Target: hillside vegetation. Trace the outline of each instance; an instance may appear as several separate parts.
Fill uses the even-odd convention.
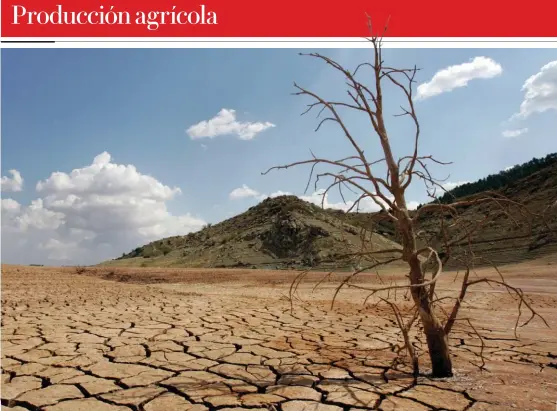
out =
[[[330,211],[304,201],[294,196],[282,196],[277,198],[267,199],[239,215],[215,225],[209,226],[196,233],[159,240],[138,248],[114,261],[104,263],[113,265],[171,267],[212,267],[216,268],[233,267],[268,268],[276,269],[309,267],[316,265],[325,267],[335,265],[339,260],[348,266],[350,262],[346,255],[358,251],[361,245],[359,228],[344,221]],[[376,250],[399,248],[397,244],[374,232],[370,242]]]
[[[449,238],[453,239],[462,238],[457,244],[461,250],[452,250],[458,255],[465,251],[487,260],[477,262],[484,264],[490,263],[503,264],[518,262],[557,252],[557,156],[547,157],[543,163],[535,161],[517,167],[512,176],[502,175],[501,179],[491,176],[477,186],[492,184],[490,190],[503,195],[509,199],[525,205],[528,211],[524,212],[512,206],[509,213],[497,204],[479,204],[460,208],[461,217],[471,229],[481,219],[487,221],[482,229],[467,237],[463,231],[459,232],[449,230]],[[440,231],[441,219],[429,213],[424,213],[419,220],[420,227],[429,237],[434,239],[434,245],[443,250],[442,239],[437,237]],[[463,196],[461,191],[453,193],[458,199],[467,199],[481,196],[481,192]],[[448,215],[443,215],[444,225],[450,227],[452,218]],[[509,182],[497,189],[493,188],[506,178]],[[469,187],[470,192],[476,188]]]
[[[337,210],[325,210],[291,195],[266,200],[237,216],[192,234],[162,239],[137,248],[117,259],[102,264],[109,265],[157,267],[240,267],[282,269],[288,268],[297,269],[314,266],[324,268],[339,266],[349,268],[352,263],[347,255],[361,249],[361,233],[363,229],[373,231],[369,244],[375,251],[397,248],[399,239],[393,223],[381,218],[381,213],[347,213]],[[477,265],[494,263],[501,264],[522,261],[557,251],[557,154],[551,154],[541,159],[535,159],[472,183],[457,187],[442,197],[440,201],[447,202],[451,199],[467,199],[481,195],[486,190],[502,194],[512,200],[523,203],[530,211],[526,216],[515,210],[509,214],[495,204],[480,204],[459,208],[460,217],[471,227],[482,219],[486,221],[484,228],[467,237],[463,230],[457,231],[448,229],[447,234],[450,240],[460,239],[450,250],[452,256],[458,257],[471,252],[484,258],[476,260]],[[452,216],[423,212],[418,221],[421,243],[434,245],[442,254],[450,252],[443,247],[444,241],[441,237],[441,226],[450,227]],[[458,266],[456,258],[449,265]]]
[[[448,203],[460,198],[488,191],[498,190],[510,184],[512,184],[537,172],[557,164],[557,153],[553,153],[541,158],[535,158],[523,164],[514,166],[495,174],[490,175],[475,182],[467,183],[463,184],[444,194],[439,200],[443,203]]]

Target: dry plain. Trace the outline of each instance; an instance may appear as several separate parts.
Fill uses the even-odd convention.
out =
[[[484,336],[483,343],[462,321],[450,336],[456,376],[442,381],[427,378],[427,356],[419,357],[424,374],[415,381],[406,366],[389,367],[402,340],[388,306],[364,306],[365,292],[355,289],[343,290],[333,311],[329,309],[331,297],[339,280],[332,278],[313,290],[322,274],[312,274],[302,283],[292,311],[287,295],[295,271],[92,268],[78,274],[75,268],[2,266],[2,406],[12,410],[84,411],[157,411],[259,409],[290,411],[395,410],[555,410],[557,398],[557,258],[548,258],[532,262],[501,267],[509,283],[522,288],[536,309],[547,319],[550,329],[537,319],[519,330],[519,339],[513,337],[518,304],[509,294],[498,288],[480,287],[473,289],[461,317],[472,319],[477,330]],[[452,282],[457,273],[446,273],[438,287],[440,293],[454,293],[459,284]],[[375,275],[362,275],[358,284],[377,284]],[[477,353],[483,350],[486,364],[482,371]],[[408,304],[401,293],[396,300],[403,306]],[[478,274],[497,275],[488,269]]]

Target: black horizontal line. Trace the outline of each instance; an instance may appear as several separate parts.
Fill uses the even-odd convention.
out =
[[[43,40],[39,41],[12,41],[2,40],[1,43],[15,43],[19,44],[24,43],[34,43],[32,44],[39,43],[55,43],[55,41],[48,40],[42,41]]]

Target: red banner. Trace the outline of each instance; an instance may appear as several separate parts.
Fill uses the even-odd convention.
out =
[[[557,0],[544,0],[530,3],[526,6],[506,1],[469,0],[458,4],[444,0],[414,1],[388,1],[353,0],[336,3],[332,2],[300,0],[284,0],[274,3],[257,0],[203,0],[192,2],[161,0],[151,1],[115,0],[111,3],[103,0],[92,1],[44,0],[12,0],[2,2],[2,23],[1,34],[3,38],[26,37],[50,38],[55,37],[365,37],[369,34],[366,24],[366,14],[370,15],[378,31],[389,20],[386,36],[393,37],[557,37]]]

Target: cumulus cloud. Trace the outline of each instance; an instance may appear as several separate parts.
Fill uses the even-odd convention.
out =
[[[527,79],[522,87],[524,93],[524,98],[521,104],[519,113],[512,117],[526,118],[534,113],[541,113],[550,110],[557,110],[557,59],[543,66],[539,72]]]
[[[1,211],[7,213],[17,213],[21,210],[21,205],[16,201],[12,199],[8,198],[6,199],[1,199]]]
[[[324,188],[316,191],[309,195],[298,196],[303,200],[327,209],[333,209],[346,211],[350,209],[354,206],[354,201],[347,200],[346,202],[341,201],[339,202],[330,202],[328,192],[326,195]],[[351,211],[356,211],[368,212],[379,211],[380,207],[370,199],[366,198],[361,201],[357,209],[357,210],[355,208]]]
[[[469,181],[459,181],[455,182],[447,182],[443,184],[442,185],[443,188],[448,191],[452,190],[457,187],[469,183]]]
[[[274,192],[268,195],[268,197],[273,198],[281,196],[289,195],[293,195],[289,192],[285,192],[280,190],[275,192]]]
[[[519,136],[528,132],[528,128],[521,128],[523,129],[518,129],[506,130],[502,132],[502,136],[506,138],[514,138]]]
[[[229,195],[229,198],[233,200],[248,198],[255,198],[260,199],[262,196],[259,192],[251,188],[244,184],[242,186],[231,191]],[[263,197],[263,198],[267,197],[263,195]]]
[[[416,210],[420,204],[418,201],[407,201],[407,206],[408,210]]]
[[[189,214],[173,215],[168,211],[166,203],[180,193],[180,188],[166,186],[155,178],[141,173],[132,165],[115,164],[108,153],[104,152],[96,157],[90,165],[68,172],[53,172],[47,179],[37,182],[36,189],[41,197],[25,207],[11,199],[2,199],[2,230],[10,230],[10,235],[26,242],[25,254],[14,246],[15,241],[6,246],[2,243],[3,260],[23,258],[30,254],[42,261],[68,259],[75,263],[95,263],[128,251],[137,246],[165,236],[186,234],[201,228],[206,222]]]
[[[8,171],[13,177],[2,176],[1,181],[1,190],[5,192],[18,192],[22,191],[23,187],[23,178],[18,170],[13,169]]]
[[[68,241],[65,242],[54,238],[51,238],[39,244],[39,250],[44,251],[49,255],[49,259],[58,261],[65,262],[71,261],[73,255],[77,252],[79,252],[79,247],[76,242]]]
[[[50,200],[63,200],[72,204],[80,199],[81,194],[97,201],[116,201],[133,198],[148,199],[159,201],[171,200],[175,195],[180,193],[180,188],[171,188],[162,184],[153,177],[139,173],[134,165],[119,165],[111,162],[111,154],[104,152],[95,157],[91,165],[75,170],[68,174],[63,172],[54,172],[47,180],[37,182],[36,188],[38,192],[47,195]]]
[[[378,211],[382,208],[370,198],[366,198],[361,201],[358,206],[353,208],[355,202],[350,200],[337,202],[330,201],[328,194],[325,194],[325,189],[320,189],[309,195],[300,195],[299,198],[310,203],[329,209],[333,209],[346,211],[352,209],[352,211],[369,212],[374,212]],[[244,184],[242,187],[234,189],[229,195],[230,199],[235,200],[248,198],[252,198],[261,201],[267,198],[272,198],[285,195],[292,195],[291,193],[282,191],[277,191],[270,194],[264,194],[251,188]],[[419,202],[411,201],[407,203],[408,209],[416,209],[419,204]]]
[[[502,66],[491,58],[480,56],[473,59],[468,62],[447,67],[437,72],[430,81],[420,84],[417,89],[417,100],[423,100],[462,87],[466,87],[471,80],[478,79],[489,79],[500,75],[503,71]]]
[[[40,199],[33,200],[30,205],[25,208],[24,212],[17,216],[15,219],[18,228],[22,231],[26,231],[30,228],[43,229],[58,229],[64,222],[64,214],[48,209],[44,207],[43,200],[39,198]]]
[[[236,119],[236,110],[222,108],[216,116],[208,120],[205,120],[193,125],[186,130],[187,134],[193,139],[208,138],[213,138],[226,135],[234,135],[243,140],[250,140],[256,137],[256,135],[270,128],[275,127],[274,123],[266,122],[241,122]]]
[[[59,213],[44,208],[42,199],[37,199],[32,201],[29,206],[23,207],[12,198],[2,199],[2,229],[12,232],[26,232],[30,229],[58,229],[63,223],[63,216]]]
[[[292,195],[289,192],[277,191],[270,194],[265,194],[251,188],[244,184],[242,186],[233,190],[229,194],[229,198],[232,200],[237,200],[251,198],[261,201],[267,198],[272,198],[285,195]]]
[[[372,199],[368,197],[363,199],[354,207],[355,202],[351,200],[335,202],[331,202],[324,189],[320,189],[309,195],[298,196],[303,200],[325,208],[347,211],[350,210],[356,212],[377,212],[381,210],[381,207]],[[414,201],[409,201],[407,204],[408,209],[411,210],[416,209],[419,203]],[[380,199],[376,199],[382,204],[387,207],[386,203]]]

